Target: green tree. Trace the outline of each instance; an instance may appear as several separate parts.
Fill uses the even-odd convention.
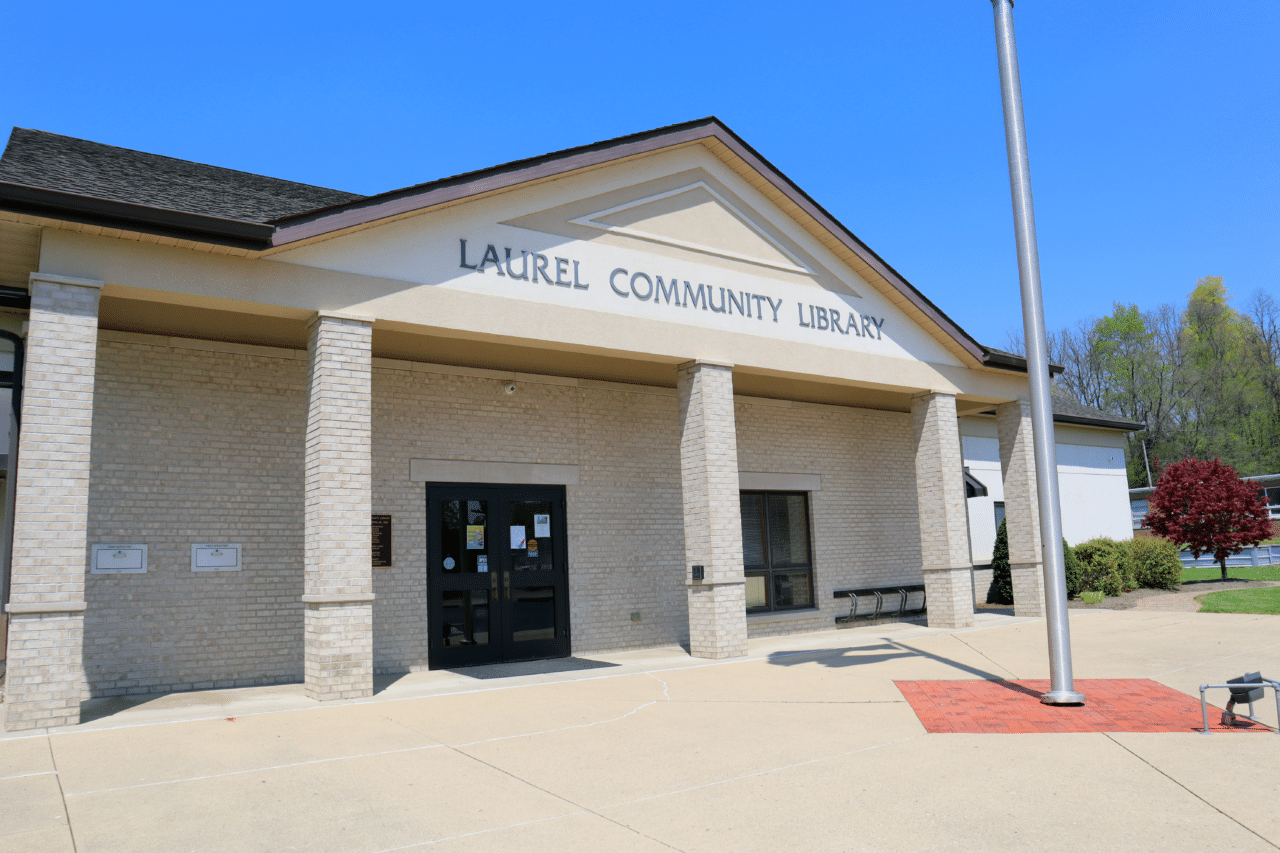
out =
[[[1002,519],[996,537],[991,565],[993,573],[990,589],[988,593],[988,601],[993,603],[1014,604],[1011,570],[1009,559],[1008,537],[1006,520]]]

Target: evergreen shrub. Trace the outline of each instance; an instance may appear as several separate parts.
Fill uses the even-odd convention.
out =
[[[1104,537],[1099,537],[1077,545],[1074,550],[1081,567],[1081,591],[1100,591],[1109,596],[1118,596],[1126,589],[1126,583],[1123,567],[1123,551],[1121,545],[1115,541]]]
[[[997,532],[991,565],[993,572],[992,580],[987,600],[991,603],[1014,604],[1006,521],[1002,520]]]
[[[1083,569],[1074,551],[1063,539],[1063,553],[1066,585],[1068,598],[1076,598],[1086,591],[1082,586]]]
[[[1123,543],[1125,563],[1127,567],[1127,572],[1135,577],[1138,585],[1145,588],[1173,590],[1179,589],[1181,580],[1182,564],[1179,558],[1179,548],[1172,542],[1166,539],[1155,537],[1136,537]]]

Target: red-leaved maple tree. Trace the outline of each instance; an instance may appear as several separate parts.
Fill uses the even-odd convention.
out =
[[[1234,469],[1218,460],[1206,461],[1188,459],[1168,466],[1163,472],[1149,501],[1149,511],[1143,523],[1154,533],[1189,549],[1196,559],[1203,553],[1211,553],[1220,566],[1222,579],[1227,580],[1226,558],[1271,536],[1271,524],[1266,506],[1256,487],[1241,480]]]

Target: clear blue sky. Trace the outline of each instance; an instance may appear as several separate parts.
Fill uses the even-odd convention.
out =
[[[372,193],[706,115],[717,115],[808,192],[980,341],[1000,347],[1021,324],[991,10],[988,0],[812,3],[298,3],[18,3],[7,12],[6,89],[0,101],[0,133],[16,125],[362,193]],[[1280,41],[1280,1],[1212,3],[1181,0],[1020,0],[1015,9],[1049,327],[1108,312],[1112,302],[1180,302],[1200,275],[1222,275],[1240,305],[1257,288],[1280,297]]]

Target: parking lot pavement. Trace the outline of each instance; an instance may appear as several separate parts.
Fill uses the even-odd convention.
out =
[[[974,629],[943,631],[916,625],[889,625],[753,640],[747,659],[702,662],[673,647],[457,672],[425,672],[384,679],[372,699],[321,705],[305,698],[298,685],[92,702],[81,727],[0,736],[0,851],[394,851],[518,851],[1008,850],[1067,845],[1090,850],[1275,850],[1279,843],[1280,737],[1272,734],[1125,734],[927,735],[894,680],[1047,678],[1044,621],[984,614]],[[1257,670],[1280,673],[1280,617],[1128,611],[1075,611],[1070,618],[1077,678],[1150,678],[1198,697],[1197,685]],[[1261,718],[1276,723],[1269,694]]]

